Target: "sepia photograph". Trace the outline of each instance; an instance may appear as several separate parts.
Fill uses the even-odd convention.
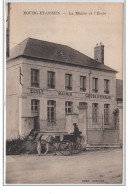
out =
[[[5,156],[4,163],[5,167],[4,178],[4,185],[111,185],[124,185],[125,180],[124,167],[124,145],[123,106],[123,73],[124,69],[123,54],[124,3],[78,2],[8,2],[6,5],[6,102],[5,149]]]

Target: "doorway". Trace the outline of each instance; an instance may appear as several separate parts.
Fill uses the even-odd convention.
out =
[[[40,129],[39,124],[39,116],[35,116],[34,119],[34,131],[39,131],[39,127]]]
[[[31,102],[31,110],[33,115],[34,121],[34,131],[39,131],[40,130],[39,117],[39,100],[36,99],[32,99]]]

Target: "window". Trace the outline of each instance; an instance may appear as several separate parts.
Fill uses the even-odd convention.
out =
[[[65,74],[65,89],[68,90],[72,90],[72,74]]]
[[[80,91],[81,91],[85,92],[86,90],[86,76],[80,76]]]
[[[39,87],[39,70],[35,69],[31,69],[31,87]]]
[[[32,100],[31,101],[31,111],[34,112],[38,112],[39,110],[39,100],[34,99]]]
[[[98,104],[97,103],[93,103],[92,106],[92,122],[97,123],[98,121]]]
[[[79,106],[87,106],[87,103],[85,102],[79,102]]]
[[[98,91],[98,78],[92,78],[92,91],[93,93],[97,93]]]
[[[47,101],[47,119],[49,123],[54,123],[56,120],[56,102],[52,100],[48,100],[50,101]]]
[[[73,111],[73,102],[67,101],[65,103],[65,114],[72,113]]]
[[[104,124],[109,124],[109,106],[111,105],[107,104],[104,104]]]
[[[109,94],[109,87],[110,83],[109,85],[109,80],[105,79],[104,80],[104,92],[105,94]]]
[[[47,74],[48,76],[48,88],[54,89],[55,87],[55,72],[50,71],[49,70]]]
[[[82,108],[86,109],[87,107],[87,103],[85,102],[79,102],[79,108],[81,108],[84,109]]]

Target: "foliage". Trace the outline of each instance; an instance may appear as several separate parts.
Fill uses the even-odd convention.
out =
[[[19,138],[8,140],[6,142],[6,154],[9,155],[16,155],[28,153],[28,154],[37,153],[36,148],[36,141],[32,140],[30,140],[27,138],[26,137],[22,138],[19,137]]]

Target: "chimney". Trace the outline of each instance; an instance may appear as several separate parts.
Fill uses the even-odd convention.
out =
[[[94,46],[94,60],[95,60],[103,64],[104,64],[104,46],[101,42],[99,45],[97,43],[95,48]]]

